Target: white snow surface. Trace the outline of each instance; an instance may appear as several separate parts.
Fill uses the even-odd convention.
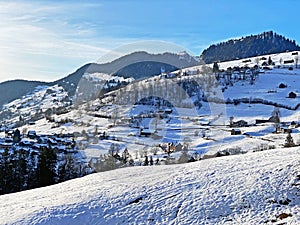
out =
[[[299,148],[286,148],[204,160],[193,163],[176,165],[162,166],[132,167],[94,174],[55,185],[17,193],[0,196],[0,224],[83,224],[87,225],[104,224],[254,224],[300,224],[300,181],[296,178],[300,173]],[[278,203],[287,199],[292,201],[287,205]],[[282,220],[278,217],[284,213],[290,216]]]

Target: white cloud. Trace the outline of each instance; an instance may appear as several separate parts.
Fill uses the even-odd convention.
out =
[[[17,78],[28,79],[28,78],[40,80],[46,78],[48,80],[54,80],[65,75],[66,72],[70,72],[80,65],[89,61],[94,61],[109,50],[108,48],[98,47],[96,42],[94,41],[93,32],[86,23],[82,24],[77,24],[72,22],[72,14],[76,14],[83,10],[88,10],[89,7],[96,7],[92,4],[60,3],[53,4],[49,3],[46,5],[41,3],[25,2],[0,2],[0,54],[1,58],[0,63],[0,81]]]

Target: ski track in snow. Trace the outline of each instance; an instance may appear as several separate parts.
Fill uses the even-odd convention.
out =
[[[283,212],[292,214],[292,216],[277,222],[286,222],[286,224],[300,224],[300,191],[298,186],[292,186],[296,181],[296,176],[300,171],[299,155],[300,151],[297,147],[290,149],[282,149],[211,159],[187,164],[163,166],[127,168],[95,174],[47,187],[6,195],[0,196],[0,224],[84,224],[88,225],[101,224],[278,224],[269,222]],[[288,205],[273,203],[287,198],[292,202]]]

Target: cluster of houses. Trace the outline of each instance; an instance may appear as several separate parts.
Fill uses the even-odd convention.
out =
[[[57,153],[62,153],[66,154],[71,153],[77,153],[76,147],[76,143],[72,134],[48,135],[37,135],[36,131],[32,130],[28,131],[27,134],[21,134],[18,128],[14,130],[9,130],[5,131],[5,137],[0,139],[0,149],[9,149],[15,146],[25,149],[31,150],[37,152],[44,148],[49,148],[53,150]]]
[[[234,79],[244,80],[248,78],[249,76],[252,80],[254,78],[253,77],[260,73],[264,73],[265,71],[271,69],[267,66],[263,66],[265,67],[260,68],[257,66],[255,66],[251,68],[247,66],[243,66],[245,67],[234,67],[232,68],[230,67],[225,70],[219,70],[215,75],[217,79],[221,78]],[[199,69],[190,69],[188,70],[184,70],[177,73],[171,72],[173,73],[167,73],[165,72],[161,73],[160,78],[171,79],[177,77],[193,75],[201,74]]]
[[[275,126],[275,128],[274,132],[277,133],[292,133],[293,131],[293,129],[300,127],[300,122],[294,121],[290,122],[278,122],[278,126]],[[243,120],[238,120],[240,121],[231,121],[229,127],[233,128],[231,130],[230,129],[231,135],[241,135],[242,133],[242,131],[238,128],[250,126],[249,125],[248,122],[247,122]],[[276,123],[276,120],[273,115],[268,119],[256,119],[255,124],[256,125],[258,125],[266,123]]]

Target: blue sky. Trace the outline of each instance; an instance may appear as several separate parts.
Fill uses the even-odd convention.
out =
[[[295,0],[251,1],[234,0],[230,1],[220,0],[195,1],[191,0],[155,0],[147,1],[131,0],[73,1],[69,0],[61,1],[4,1],[0,1],[0,81],[20,78],[24,79],[53,81],[70,73],[87,62],[101,61],[108,58],[112,58],[136,50],[146,50],[156,52],[169,50],[174,51],[185,50],[193,54],[198,55],[211,44],[229,39],[272,30],[287,37],[300,42],[300,32],[298,28],[298,11],[300,7],[300,1]],[[163,41],[158,44],[152,46],[153,41]]]

